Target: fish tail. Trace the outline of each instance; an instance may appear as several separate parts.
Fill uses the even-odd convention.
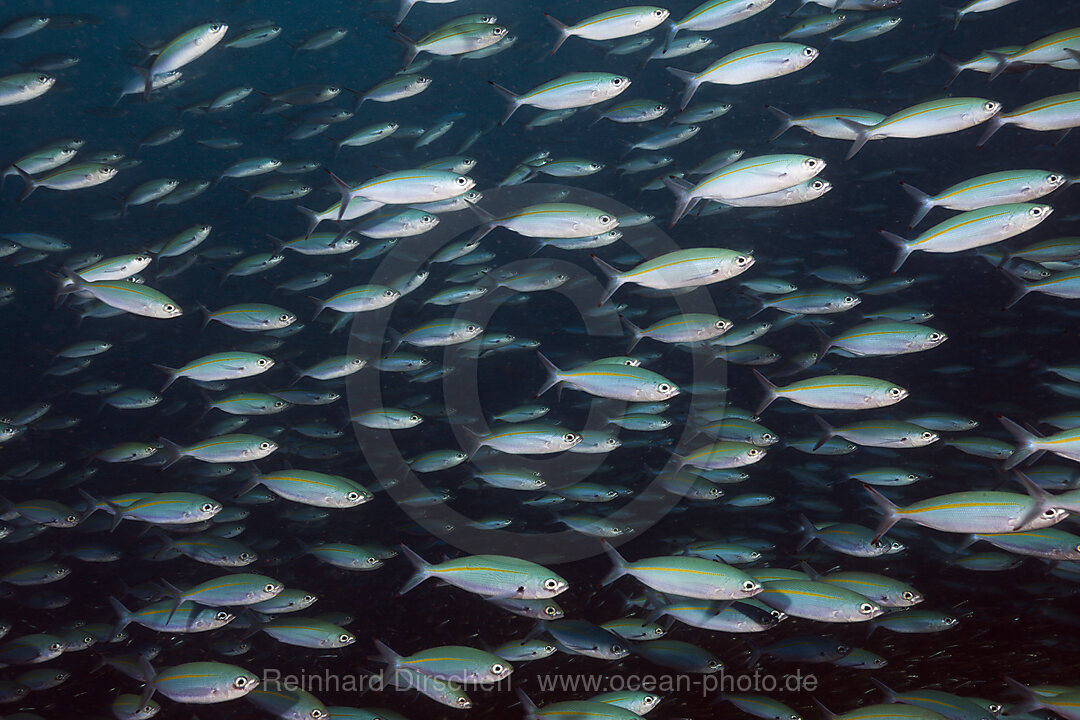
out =
[[[547,376],[544,383],[533,398],[538,398],[560,381],[559,375],[561,371],[558,367],[547,358],[541,351],[537,350],[536,353],[546,372]]]
[[[176,444],[166,438],[159,436],[156,440],[164,445],[164,451],[168,456],[167,460],[162,466],[162,470],[166,469],[180,460],[184,457],[180,447]],[[121,517],[118,512],[117,517]]]
[[[941,61],[948,65],[951,71],[951,75],[944,87],[946,89],[953,83],[962,71],[962,61],[944,52],[939,50],[937,56]]]
[[[109,599],[110,604],[117,615],[117,622],[114,627],[113,636],[117,636],[122,631],[134,620],[134,614],[123,605],[117,598],[110,596]]]
[[[304,206],[296,205],[296,209],[304,215],[307,219],[309,224],[305,234],[305,239],[309,238],[314,231],[318,226],[320,222],[317,216],[316,212]]]
[[[31,175],[26,172],[16,165],[13,164],[12,167],[26,183],[25,187],[17,199],[17,203],[21,203],[27,199],[36,189],[38,185]]]
[[[463,448],[470,460],[482,446],[481,436],[470,428],[463,425],[461,429],[465,436],[463,444],[467,446]]]
[[[931,209],[935,206],[929,195],[919,190],[910,184],[905,182],[900,182],[900,187],[918,203],[918,207],[911,222],[908,227],[913,228],[923,220]]]
[[[1038,437],[1004,416],[998,414],[997,419],[1019,444],[1014,451],[1006,460],[1003,469],[1007,470],[1014,467],[1033,455],[1039,450],[1033,446]]]
[[[896,694],[894,690],[880,681],[870,676],[869,680],[873,684],[881,691],[884,696],[882,702],[886,704],[889,704],[897,702],[896,698]]]
[[[166,623],[171,622],[173,617],[184,601],[183,593],[175,586],[163,578],[159,580],[158,585],[164,590],[165,594],[172,598],[174,602],[171,608]]]
[[[806,516],[800,513],[799,518],[800,527],[803,533],[796,547],[796,551],[801,551],[811,543],[815,539],[816,535],[817,529]]]
[[[140,667],[145,685],[140,700],[140,707],[146,707],[156,690],[155,680],[157,679],[157,674],[149,660],[145,655],[140,655]]]
[[[675,68],[670,66],[666,66],[667,71],[687,84],[680,102],[680,110],[683,110],[689,103],[700,85],[700,81],[695,73]]]
[[[245,482],[234,494],[234,499],[245,495],[260,485],[263,481],[262,477],[252,469],[250,469],[248,478]]]
[[[774,106],[766,105],[765,108],[778,117],[781,122],[780,127],[768,138],[767,142],[772,142],[776,140],[794,125],[791,115]]]
[[[821,712],[825,720],[838,720],[838,716],[827,708],[819,701],[813,697],[811,699],[816,708]]]
[[[670,175],[662,179],[663,184],[675,195],[676,204],[668,227],[672,227],[696,205],[700,198],[693,196],[690,191],[693,186],[684,180],[673,175]]]
[[[316,305],[316,309],[312,317],[312,321],[318,318],[323,311],[326,307],[326,303],[322,299],[312,296],[307,296],[308,299],[312,301]]]
[[[508,103],[508,107],[498,125],[501,126],[505,124],[521,104],[519,97],[511,91],[493,81],[488,82]]]
[[[833,437],[836,436],[836,431],[830,424],[818,415],[814,415],[813,418],[818,425],[822,429],[823,435],[812,448],[816,451]]]
[[[976,147],[982,147],[999,129],[1007,123],[998,114],[985,123],[987,126],[985,131],[976,144]]]
[[[211,320],[211,314],[209,309],[204,305],[200,302],[196,301],[196,305],[200,313],[202,313],[203,317],[201,328],[205,329]]]
[[[644,335],[642,330],[634,324],[634,323],[624,316],[620,315],[620,319],[627,328],[632,333],[632,338],[626,351],[628,355],[633,351]]]
[[[897,506],[885,496],[873,488],[864,484],[863,487],[870,494],[872,499],[882,508],[885,514],[880,523],[873,539],[871,543],[876,544],[899,520],[897,513]]]
[[[546,12],[544,14],[545,19],[555,28],[559,35],[549,55],[554,55],[564,42],[569,38],[571,34],[568,26],[558,20]]]
[[[605,553],[613,563],[613,568],[604,578],[601,583],[604,586],[611,584],[619,578],[627,574],[626,561],[616,549],[605,540],[601,543]]]
[[[415,42],[396,29],[393,32],[395,38],[405,47],[405,51],[402,62],[402,69],[407,69],[415,59],[419,51]]]
[[[897,248],[898,254],[891,271],[894,275],[902,266],[913,251],[911,247],[905,239],[893,233],[883,230],[879,230],[879,234],[892,244]]]
[[[162,392],[172,385],[178,377],[178,371],[179,370],[162,365],[152,363],[152,366],[156,369],[166,374],[167,378],[159,392]]]
[[[399,27],[417,0],[401,0],[401,4],[398,15],[395,20],[393,27],[394,31]]]
[[[428,578],[431,564],[426,561],[412,550],[402,543],[400,546],[402,553],[415,568],[415,573],[408,579],[403,587],[399,590],[398,595],[400,596],[415,588]]]
[[[955,32],[966,13],[960,8],[946,7],[942,7],[943,11],[949,14],[953,17],[953,23],[952,30]]]
[[[101,503],[98,499],[93,496],[83,488],[76,488],[77,491],[87,504],[87,508],[83,513],[80,519],[80,524],[84,522],[98,510],[105,510],[107,513],[111,511],[110,507]]]
[[[1009,714],[1017,714],[1026,713],[1044,707],[1043,703],[1039,700],[1038,696],[1025,686],[1009,676],[1005,676],[1004,679],[1009,686],[1023,697],[1023,701],[1016,705],[1011,706],[1009,710]]]
[[[1015,292],[1013,296],[1003,309],[1009,309],[1019,302],[1024,297],[1032,291],[1032,288],[1015,275],[1012,271],[1003,264],[997,268],[1006,276],[1015,289]]]
[[[862,148],[870,138],[868,126],[859,123],[846,118],[839,118],[838,116],[837,120],[854,133],[856,137],[844,160],[849,160],[855,156]]]
[[[766,395],[756,410],[755,415],[760,416],[763,411],[778,397],[777,392],[777,386],[770,381],[763,375],[755,369],[751,369],[754,375],[764,388]]]
[[[662,50],[662,54],[666,53],[680,29],[680,28],[676,22],[671,22],[667,24],[664,46]]]
[[[539,709],[523,690],[517,688],[515,691],[521,704],[525,711],[527,718],[536,718]]]
[[[344,216],[347,206],[351,199],[351,187],[329,169],[325,169],[331,178],[341,195],[341,201],[337,219],[340,222]]]
[[[820,327],[813,325],[815,333],[820,342],[820,344],[817,358],[813,364],[815,365],[823,360],[825,356],[833,346],[832,341]]]
[[[378,653],[378,658],[373,658],[387,663],[391,671],[396,671],[398,664],[402,657],[387,645],[378,639],[374,639],[374,644]]]
[[[985,51],[984,54],[993,59],[998,63],[994,70],[990,75],[987,81],[988,83],[992,81],[1002,74],[1011,64],[1007,55],[994,51]]]
[[[817,571],[805,561],[798,562],[799,569],[810,577],[811,581],[818,582],[821,577],[821,573]]]

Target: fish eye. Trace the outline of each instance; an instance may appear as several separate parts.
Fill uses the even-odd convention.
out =
[[[611,217],[607,215],[602,215],[598,218],[601,224],[607,224],[611,221]]]
[[[261,359],[257,360],[257,364],[260,366],[264,366],[268,363],[266,358],[259,358]]]
[[[201,510],[204,512],[209,512],[213,511],[214,507],[215,506],[211,503],[205,503],[201,506]]]
[[[53,643],[49,646],[51,650],[55,651],[59,651],[63,650],[63,645],[60,643]]]
[[[210,30],[214,32],[216,32],[222,29],[222,25],[219,23],[215,23],[210,26]]]
[[[989,101],[984,104],[984,108],[989,111],[990,111],[994,110],[997,105],[997,103],[993,101]]]
[[[672,388],[668,383],[662,383],[657,386],[658,391],[662,393],[666,393],[670,392]]]
[[[359,500],[360,496],[356,491],[351,491],[346,495],[346,499],[350,501],[354,501]]]
[[[174,305],[172,304],[168,303],[164,305],[163,304],[163,309],[167,312],[172,312],[176,309]]]
[[[42,84],[48,83],[51,79],[50,76],[46,75],[43,74],[38,77],[38,82]]]
[[[494,26],[493,29],[493,34],[496,35],[501,35],[505,33],[506,29],[500,26]]]
[[[1057,508],[1046,508],[1042,513],[1043,518],[1053,518],[1057,516],[1058,512]]]
[[[655,111],[660,113],[664,112],[668,108],[663,104],[657,104],[654,109]]]
[[[664,11],[660,9],[657,9],[653,11],[653,16],[656,17],[663,17],[664,13]]]
[[[336,94],[340,92],[340,89],[334,86],[329,86],[325,89],[330,93]]]
[[[349,634],[344,633],[339,635],[338,640],[342,643],[346,643],[350,642],[351,638]]]
[[[291,316],[287,314],[283,314],[278,317],[279,321],[285,322],[289,320]]]
[[[318,708],[313,708],[309,714],[309,717],[313,718],[316,720],[321,720],[324,714],[322,710]]]
[[[764,441],[768,441],[773,439],[773,435],[770,433],[762,433],[761,438]]]
[[[889,389],[888,394],[892,397],[898,397],[903,394],[903,390],[898,387],[893,387]]]
[[[932,341],[937,341],[941,339],[942,339],[942,335],[937,332],[933,332],[929,334],[928,338]]]
[[[756,448],[752,448],[746,452],[749,457],[756,457],[762,451],[760,451]]]
[[[286,403],[284,401],[278,400],[274,402],[273,407],[284,407]]]
[[[467,184],[468,180],[463,176],[458,176],[455,180],[456,184],[463,186]]]
[[[874,610],[874,606],[869,603],[863,603],[859,605],[859,612],[862,614],[867,615],[871,614]]]
[[[572,433],[567,433],[563,435],[563,440],[568,443],[572,442],[576,439],[576,435]]]
[[[233,686],[239,689],[245,688],[248,684],[248,679],[243,676],[237,676],[233,681]]]
[[[467,698],[463,697],[458,697],[457,702],[458,706],[465,708],[472,706],[470,702]]]
[[[242,560],[246,560],[253,559],[250,553],[246,552],[242,552],[238,555],[238,559]]]
[[[1058,174],[1054,173],[1049,175],[1046,179],[1048,183],[1055,184],[1060,182],[1065,178]]]
[[[1043,209],[1037,206],[1029,209],[1029,214],[1034,217],[1038,217],[1043,214]]]
[[[951,625],[956,623],[957,621],[956,619],[950,616],[946,616],[943,620],[944,623],[947,624]]]
[[[560,585],[559,581],[554,578],[549,578],[544,581],[543,586],[546,590],[554,590]]]
[[[735,260],[736,264],[740,266],[745,266],[751,261],[749,257],[740,255]]]
[[[470,332],[474,332],[478,330],[478,326],[477,326],[473,324],[470,324],[466,326],[466,331]]]
[[[490,669],[491,672],[496,675],[500,675],[505,672],[506,668],[500,664],[496,663],[491,666]]]
[[[755,590],[758,586],[756,582],[751,580],[748,580],[743,583],[742,587],[745,592],[751,592]]]
[[[260,443],[259,448],[264,450],[269,449],[270,449],[271,445],[271,442],[267,442],[263,441],[265,442]]]
[[[915,596],[912,592],[908,591],[904,591],[901,597],[905,600],[909,601],[914,600]]]
[[[66,519],[67,522],[74,523],[78,522],[78,517],[74,515],[68,515]]]
[[[617,87],[623,84],[623,78],[619,77],[616,77],[611,80],[611,84]]]
[[[215,614],[215,618],[219,621],[226,621],[229,617],[229,613],[224,611],[220,611]]]
[[[816,52],[814,48],[808,47],[804,47],[802,54],[808,57],[813,56]]]

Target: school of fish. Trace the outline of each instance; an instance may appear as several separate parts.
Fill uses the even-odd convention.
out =
[[[284,718],[289,720],[520,717],[530,720],[745,717],[767,720],[1080,720],[1080,306],[1079,177],[1080,4],[1022,0],[709,0],[657,7],[556,0],[552,5],[461,0],[389,0],[312,4],[234,2],[93,7],[95,14],[17,13],[0,22],[0,123],[6,129],[0,191],[0,316],[7,340],[0,432],[0,719]]]

